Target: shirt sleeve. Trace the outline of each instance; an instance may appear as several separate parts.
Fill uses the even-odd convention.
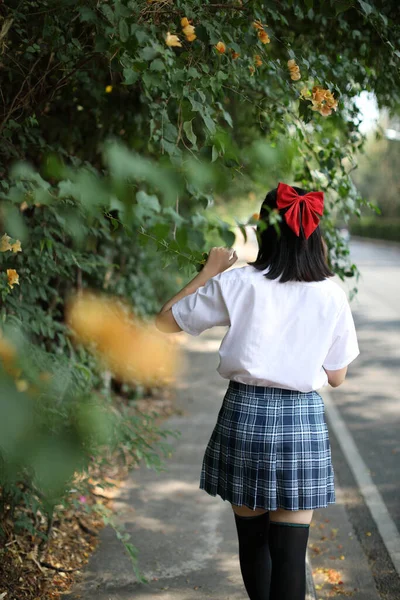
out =
[[[228,310],[223,297],[220,273],[210,279],[193,293],[180,299],[171,308],[173,316],[179,327],[190,335],[197,336],[205,330],[214,326],[223,325],[230,325],[230,320]]]
[[[349,303],[346,298],[339,313],[333,335],[333,341],[326,357],[322,366],[328,370],[338,370],[348,365],[360,354],[354,322]]]

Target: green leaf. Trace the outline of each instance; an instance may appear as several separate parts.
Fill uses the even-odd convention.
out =
[[[96,16],[93,10],[86,6],[81,6],[83,7],[79,7],[80,18],[81,22],[95,22],[96,20]]]
[[[165,70],[165,64],[160,58],[156,58],[158,59],[153,60],[150,65],[150,70],[155,71],[161,71]]]
[[[340,0],[336,2],[335,1],[334,7],[335,5],[335,10],[336,16],[342,12],[344,12],[354,6],[354,0]]]
[[[130,68],[124,68],[123,71],[123,75],[125,79],[123,83],[125,85],[133,85],[137,81],[139,77],[139,73]]]
[[[201,250],[205,247],[206,242],[205,237],[202,231],[195,229],[189,229],[188,232],[188,242],[190,246],[190,248]]]
[[[212,161],[210,162],[214,162],[218,159],[219,155],[218,151],[215,145],[213,145],[212,150]]]
[[[187,76],[193,78],[198,78],[200,77],[200,73],[193,67],[190,67],[187,72]]]
[[[145,208],[150,211],[160,212],[161,208],[158,198],[154,195],[148,195],[145,191],[141,190],[136,194],[136,199],[139,205]]]
[[[162,240],[167,238],[170,231],[171,227],[169,223],[158,223],[151,227],[151,230],[148,232],[159,240]]]
[[[197,140],[197,136],[194,134],[192,126],[192,121],[187,121],[183,123],[183,128],[187,137],[192,144],[196,145]]]
[[[215,134],[216,130],[216,125],[212,118],[207,115],[205,115],[203,114],[202,116],[205,124],[209,132],[213,135]]]
[[[121,19],[119,22],[119,32],[120,38],[122,42],[126,42],[128,40],[129,36],[129,29],[125,19]]]
[[[197,112],[204,113],[204,105],[194,99],[192,96],[188,96],[189,100],[192,106],[192,110]]]
[[[374,11],[373,6],[362,0],[358,0],[358,2],[362,9],[364,13],[368,16]]]
[[[144,60],[148,61],[154,59],[158,52],[157,50],[150,46],[146,46],[141,52],[140,55],[143,59]]]
[[[109,5],[103,3],[101,6],[101,10],[106,18],[113,24],[114,24],[114,14],[112,10]]]
[[[164,207],[162,213],[165,215],[169,215],[177,226],[180,226],[185,223],[185,219],[180,216],[172,207]]]

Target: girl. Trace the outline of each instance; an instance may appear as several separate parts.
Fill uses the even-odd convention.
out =
[[[334,480],[328,431],[325,420],[323,399],[316,390],[328,384],[336,388],[344,381],[348,366],[359,354],[355,327],[346,294],[331,278],[334,274],[328,267],[326,246],[321,236],[319,222],[323,212],[323,192],[310,192],[280,183],[278,187],[267,194],[260,211],[260,220],[266,219],[271,209],[278,209],[282,217],[279,236],[273,226],[256,230],[259,247],[257,259],[243,267],[225,271],[237,261],[236,253],[223,247],[212,248],[203,270],[162,308],[156,319],[157,328],[165,332],[185,331],[194,336],[213,326],[230,325],[219,349],[220,363],[216,371],[229,382],[215,426],[204,454],[199,488],[231,503],[238,535],[240,565],[245,587],[251,600],[305,600],[305,560],[309,529],[314,509],[324,507],[335,502]]]

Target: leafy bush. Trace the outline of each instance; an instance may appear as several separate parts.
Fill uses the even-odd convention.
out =
[[[364,218],[358,221],[350,222],[350,232],[351,234],[363,237],[400,242],[400,219],[387,219],[380,217],[382,218]]]

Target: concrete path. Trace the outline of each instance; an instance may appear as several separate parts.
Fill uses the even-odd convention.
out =
[[[125,550],[109,526],[102,530],[100,544],[84,571],[82,581],[67,598],[71,600],[143,600],[148,597],[163,600],[191,600],[207,598],[222,600],[248,600],[239,566],[237,534],[230,504],[199,489],[199,480],[204,450],[214,427],[228,382],[222,379],[215,370],[218,365],[218,350],[225,328],[219,327],[206,331],[197,338],[181,333],[185,338],[185,362],[177,389],[177,406],[184,414],[171,417],[162,423],[165,429],[182,431],[180,438],[168,441],[174,449],[166,463],[167,471],[158,473],[145,467],[132,471],[115,502],[116,514],[131,535],[131,541],[139,550],[139,566],[142,573],[149,581],[149,585],[138,583]],[[313,569],[324,568],[324,559],[328,560],[328,567],[337,569],[340,562],[341,574],[345,580],[343,590],[356,587],[360,594],[353,597],[365,600],[378,600],[366,561],[361,552],[341,504],[339,494],[339,505],[316,512],[316,519],[310,535],[310,556]],[[331,519],[333,528],[340,532],[345,549],[336,550],[338,562],[334,564],[329,557],[334,551],[319,539],[327,533],[321,530],[320,524],[329,529],[326,518]],[[317,577],[324,590],[329,587],[321,570]],[[309,580],[307,600],[315,600],[312,582]],[[346,554],[346,564],[339,559],[341,554]]]
[[[120,600],[154,598],[161,600],[191,600],[209,598],[224,600],[248,600],[240,572],[237,535],[231,505],[218,497],[212,497],[198,488],[203,454],[212,431],[228,384],[217,374],[218,357],[217,350],[226,328],[214,328],[195,338],[182,333],[185,338],[184,370],[177,387],[177,405],[184,414],[171,417],[163,422],[163,428],[183,432],[179,439],[168,439],[174,450],[170,459],[166,460],[167,471],[158,473],[145,467],[132,471],[115,502],[116,514],[131,535],[131,541],[140,551],[139,566],[142,573],[149,581],[150,585],[137,583],[130,561],[123,547],[109,526],[102,530],[100,543],[83,574],[83,579],[66,598],[88,600]],[[307,600],[311,600],[315,597],[311,593]]]

